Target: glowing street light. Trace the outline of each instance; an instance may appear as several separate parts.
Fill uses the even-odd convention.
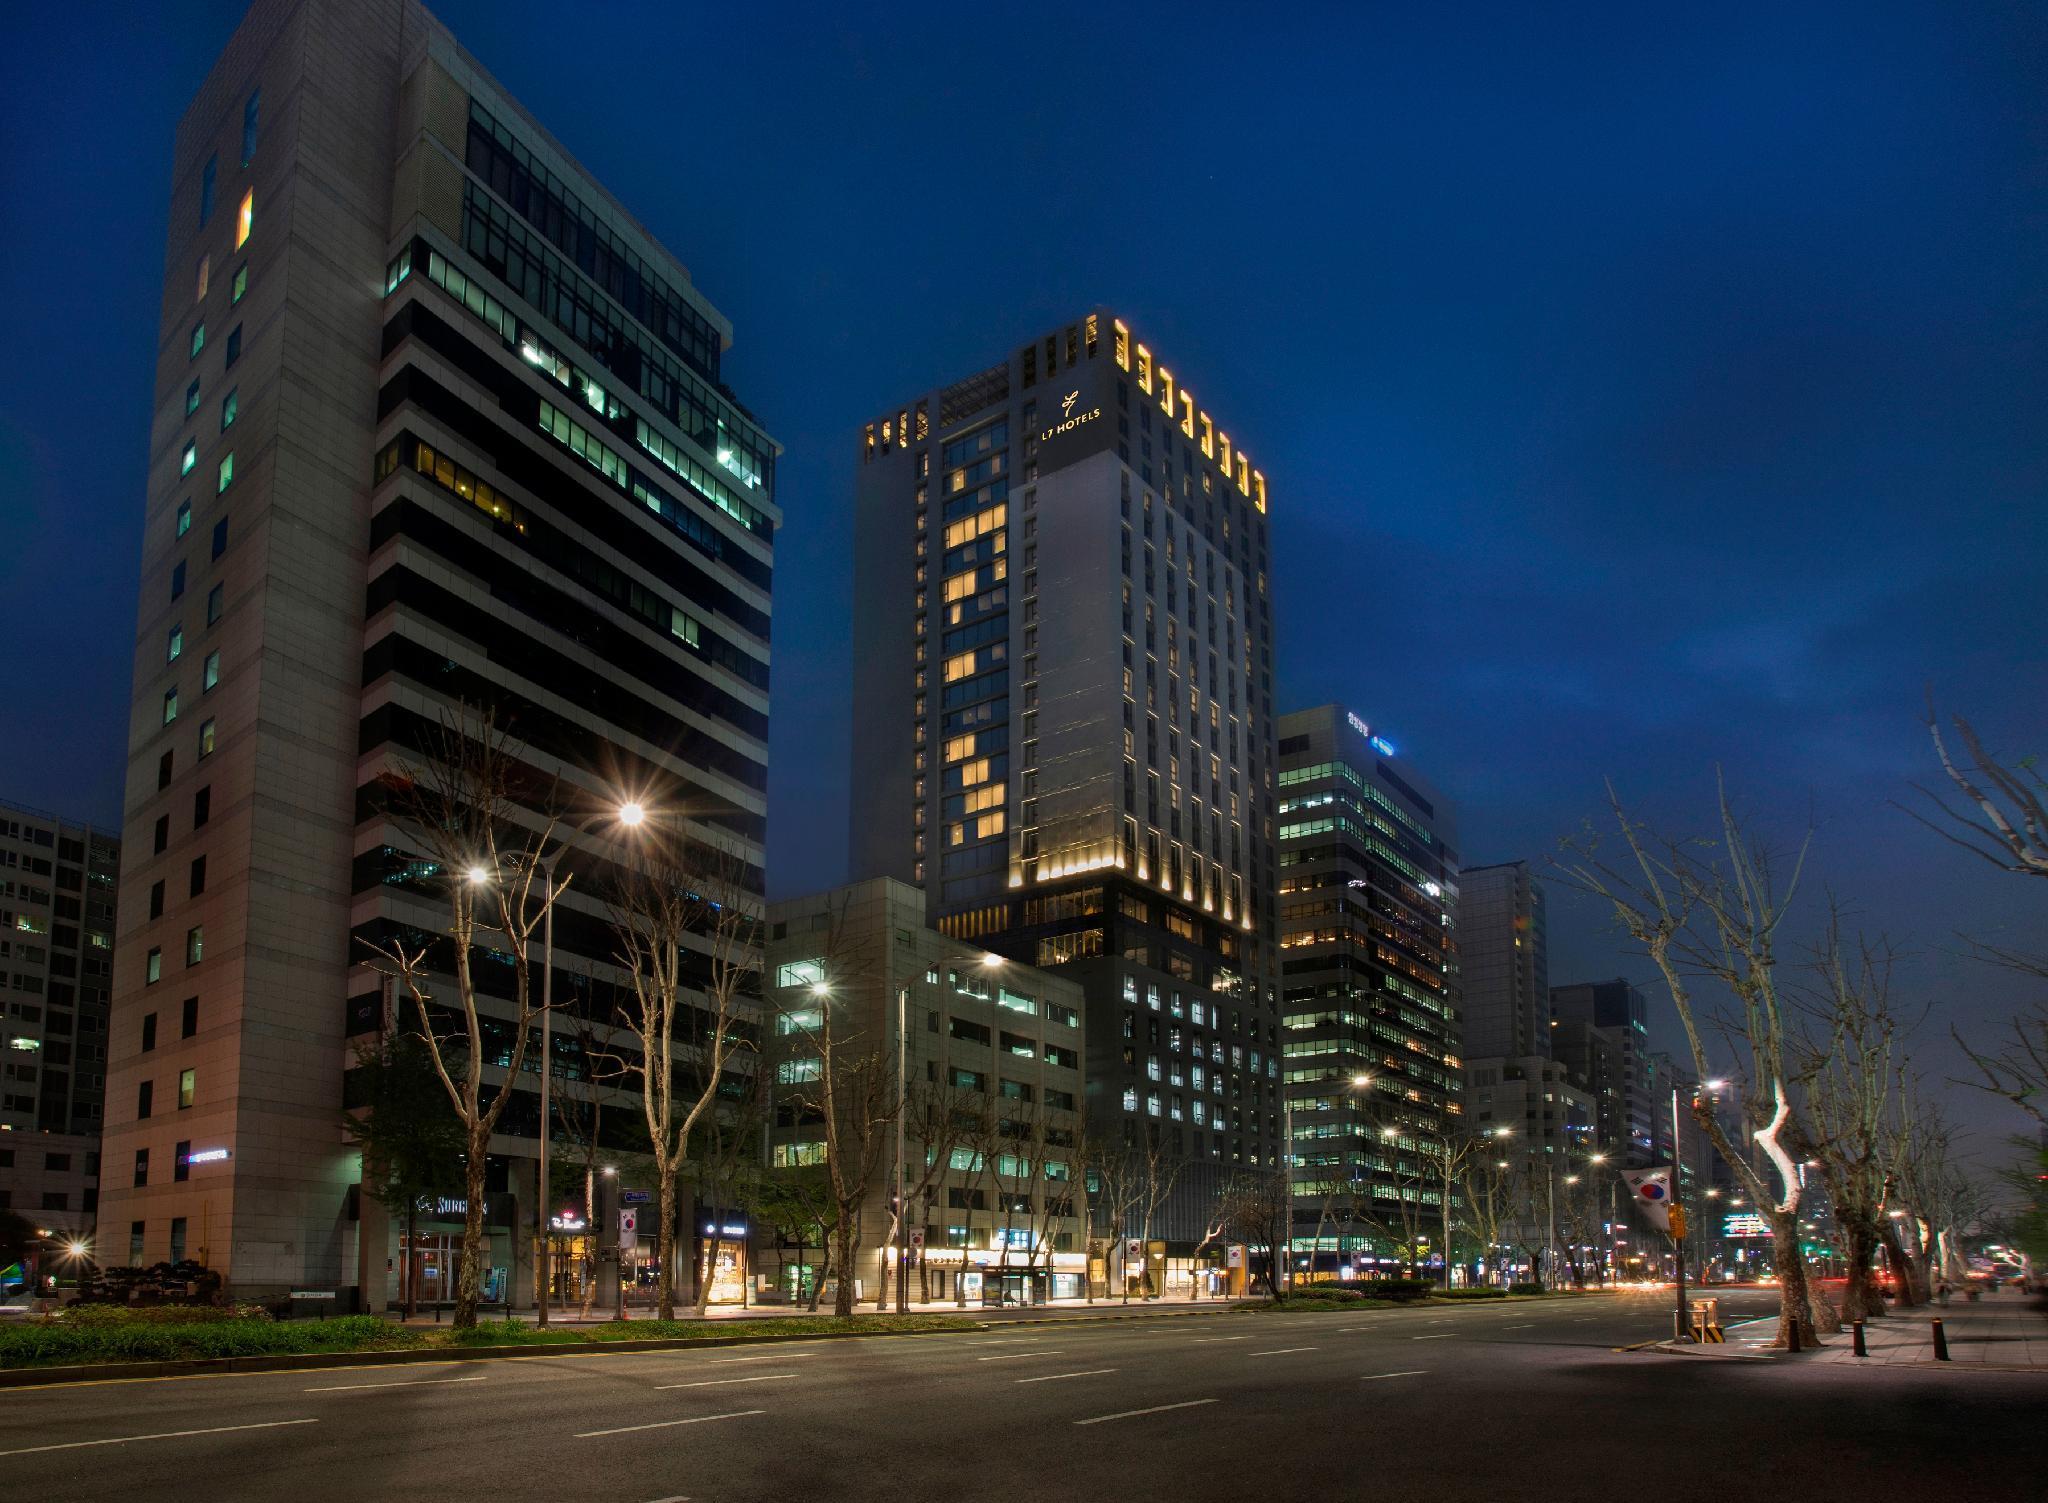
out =
[[[629,828],[637,827],[643,824],[647,817],[645,808],[636,801],[629,801],[622,804],[616,812],[619,823]]]

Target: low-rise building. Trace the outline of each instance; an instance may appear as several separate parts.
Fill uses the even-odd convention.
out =
[[[1085,1095],[1083,990],[1075,982],[966,946],[928,927],[924,892],[894,878],[877,878],[769,906],[764,1037],[775,1110],[768,1130],[770,1174],[824,1164],[828,1148],[823,1106],[828,1091],[841,1105],[842,1154],[873,1159],[853,1269],[860,1299],[873,1299],[896,1264],[891,1243],[895,1142],[861,1153],[857,1118],[891,1115],[902,1100],[909,1297],[970,1303],[1080,1297],[1091,1274],[1082,1173]],[[787,1299],[805,1299],[818,1279],[840,1277],[815,1240],[758,1226],[756,1264],[767,1288]],[[1092,1276],[1104,1278],[1100,1248]]]

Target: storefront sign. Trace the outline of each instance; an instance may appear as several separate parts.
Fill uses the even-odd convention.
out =
[[[231,1158],[231,1150],[223,1147],[191,1151],[186,1156],[186,1162],[193,1165],[205,1163],[225,1161]]]
[[[629,1190],[621,1191],[620,1200],[623,1205],[638,1205],[651,1203],[651,1192],[643,1190]]]
[[[1076,406],[1081,394],[1078,388],[1062,397],[1062,409],[1060,418],[1040,432],[1040,442],[1046,442],[1056,436],[1065,434],[1099,419],[1102,413],[1100,406],[1077,411]]]

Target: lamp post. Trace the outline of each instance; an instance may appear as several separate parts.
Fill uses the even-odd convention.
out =
[[[1615,1221],[1616,1213],[1613,1181],[1609,1179],[1609,1216],[1606,1223],[1606,1256],[1602,1282],[1612,1285],[1614,1272],[1614,1253],[1616,1229]],[[1607,1160],[1607,1153],[1595,1152],[1587,1155],[1587,1162],[1592,1165],[1604,1165]]]

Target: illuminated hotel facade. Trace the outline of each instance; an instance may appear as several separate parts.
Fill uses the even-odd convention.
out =
[[[1234,1168],[1277,1163],[1281,1139],[1274,911],[1272,641],[1266,476],[1155,352],[1109,310],[1098,309],[1014,348],[1003,362],[879,414],[859,436],[856,491],[852,861],[855,876],[890,876],[923,889],[941,932],[1079,981],[1087,998],[1089,1131],[1100,1141],[1157,1149],[1186,1166],[1163,1224],[1140,1231],[1180,1243],[1199,1238],[1201,1193]]]
[[[764,826],[775,445],[721,384],[731,325],[692,287],[688,272],[416,3],[369,9],[339,0],[257,0],[210,71],[177,131],[146,508],[107,1079],[100,1259],[113,1264],[193,1257],[251,1299],[302,1289],[381,1310],[408,1267],[423,1298],[445,1297],[462,1206],[443,1199],[409,1248],[360,1179],[360,1155],[341,1130],[358,1054],[410,1006],[367,966],[373,944],[446,933],[448,877],[384,810],[449,724],[489,708],[531,787],[579,812],[615,805],[621,788],[715,824],[746,858],[757,893]],[[558,867],[575,878],[553,917],[556,1111],[594,1089],[576,1018],[608,1022],[620,976],[600,865],[611,847],[578,837]],[[488,1299],[530,1302],[537,1216],[538,1044],[487,1158]],[[493,1092],[512,1053],[506,956],[475,952]],[[603,1114],[606,1147],[625,1147],[637,1100]]]

